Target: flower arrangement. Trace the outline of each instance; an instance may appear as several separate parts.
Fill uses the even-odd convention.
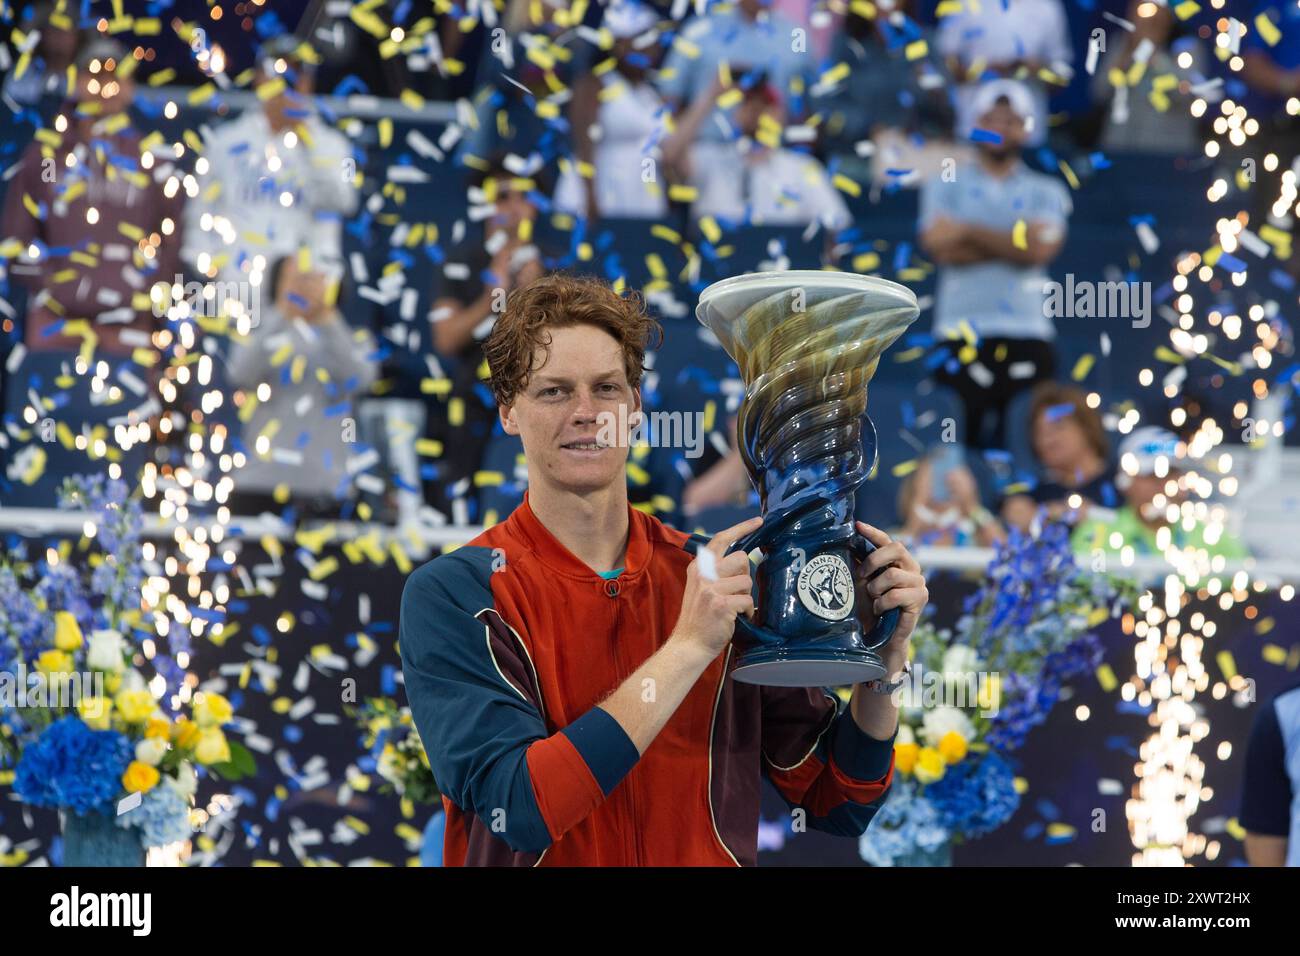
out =
[[[236,780],[255,770],[250,753],[222,730],[234,718],[230,702],[219,694],[199,688],[191,695],[182,663],[190,651],[183,628],[170,628],[165,654],[147,617],[142,591],[148,569],[144,560],[142,505],[120,481],[99,477],[66,479],[60,494],[60,508],[88,511],[92,516],[78,545],[66,540],[47,550],[44,558],[30,561],[22,544],[0,555],[0,785],[10,785],[22,802],[85,816],[94,815],[137,833],[141,847],[165,846],[191,837],[190,808],[201,771]]]
[[[1011,818],[1020,802],[1011,757],[1033,728],[1044,721],[1069,680],[1097,669],[1103,649],[1092,629],[1137,599],[1135,584],[1079,568],[1071,549],[1068,525],[1050,522],[1034,535],[1015,531],[999,547],[981,588],[966,601],[962,616],[951,631],[923,621],[912,637],[912,675],[899,691],[900,723],[895,743],[895,780],[886,801],[859,842],[861,857],[873,865],[887,866],[932,858],[952,844],[989,834]]]
[[[349,713],[364,732],[363,742],[368,754],[362,761],[362,768],[376,772],[381,779],[379,791],[401,797],[403,817],[413,817],[415,805],[437,804],[441,796],[409,707],[400,705],[391,697],[371,697],[360,707],[349,708]]]

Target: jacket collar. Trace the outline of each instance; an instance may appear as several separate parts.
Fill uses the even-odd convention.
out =
[[[531,550],[535,552],[547,567],[571,577],[602,583],[606,580],[567,549],[540,521],[530,507],[529,492],[525,490],[523,500],[508,519],[512,532],[523,540]],[[629,536],[621,580],[638,576],[648,563],[652,547],[649,534],[648,517],[628,504]]]

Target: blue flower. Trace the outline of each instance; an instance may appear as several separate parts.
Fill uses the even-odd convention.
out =
[[[950,840],[952,832],[944,826],[937,810],[930,800],[920,794],[915,783],[910,780],[896,778],[883,805],[877,812],[859,841],[859,853],[863,860],[873,866],[886,867],[896,865],[900,858],[911,855],[917,851],[931,852]]]
[[[941,825],[968,838],[983,836],[1004,824],[1018,808],[1020,799],[1014,785],[1014,775],[1009,765],[994,752],[980,758],[962,761],[948,768],[943,778],[926,788],[925,797],[932,804]]]
[[[90,812],[111,812],[116,798],[122,789],[121,777],[132,758],[133,751],[129,740],[119,732],[90,730],[79,718],[69,716],[49,725],[34,742],[25,747],[15,772],[14,790],[24,802],[37,806],[70,809],[81,815]]]
[[[146,847],[158,847],[190,839],[193,833],[189,815],[189,801],[175,790],[171,784],[164,781],[145,795],[139,806],[117,818],[117,825],[124,828],[135,826],[140,830],[142,842]]]

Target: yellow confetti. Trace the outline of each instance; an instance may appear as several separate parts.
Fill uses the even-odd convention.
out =
[[[677,202],[690,203],[695,201],[698,196],[698,189],[682,184],[674,184],[669,187],[668,193],[670,200]],[[716,238],[710,241],[716,241]]]
[[[331,574],[339,568],[337,557],[329,556],[312,567],[309,573],[310,578],[314,581],[319,581]]]
[[[1024,250],[1028,248],[1027,235],[1027,225],[1025,220],[1021,219],[1015,223],[1012,233],[1012,238],[1013,244],[1016,248]]]
[[[1285,664],[1288,656],[1286,649],[1276,644],[1269,643],[1264,645],[1261,651],[1261,655],[1266,662],[1274,665],[1281,666]]]
[[[1118,681],[1112,668],[1107,664],[1101,664],[1095,672],[1099,683],[1103,690],[1108,693],[1113,691],[1118,685]]]
[[[832,182],[835,187],[845,193],[856,198],[860,196],[862,189],[859,183],[847,176],[841,173],[837,173],[833,178]]]
[[[1265,13],[1261,12],[1254,20],[1254,24],[1260,36],[1270,47],[1276,45],[1281,37],[1281,31]],[[1179,10],[1187,4],[1180,4],[1175,10],[1182,19],[1186,19]],[[1200,9],[1193,2],[1192,7]]]
[[[1217,653],[1215,657],[1216,662],[1220,670],[1226,679],[1230,680],[1238,674],[1234,657],[1230,651],[1224,650]]]
[[[200,105],[213,97],[217,92],[216,86],[212,83],[207,83],[193,89],[187,96],[187,101],[189,105],[194,106]]]

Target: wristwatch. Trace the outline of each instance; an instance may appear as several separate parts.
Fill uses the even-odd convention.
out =
[[[905,661],[902,670],[898,679],[891,682],[878,679],[866,682],[865,686],[871,692],[886,695],[891,695],[907,682],[912,670],[910,661]]]

